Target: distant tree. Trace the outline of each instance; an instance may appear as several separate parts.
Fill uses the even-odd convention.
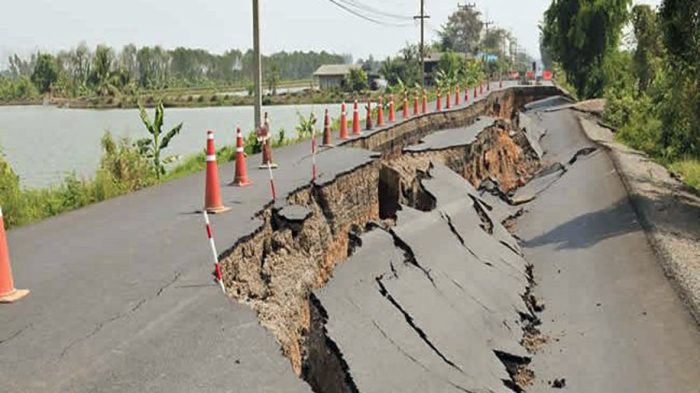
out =
[[[165,165],[169,160],[165,160],[161,159],[161,154],[163,150],[167,148],[170,142],[180,131],[183,125],[183,122],[174,127],[164,135],[162,129],[164,121],[164,107],[161,101],[156,106],[154,120],[152,122],[144,107],[140,105],[140,116],[143,123],[150,134],[150,138],[145,138],[137,141],[140,153],[145,157],[152,161],[153,168],[158,179],[166,173]]]
[[[478,50],[479,40],[483,27],[483,23],[480,18],[480,12],[468,7],[464,7],[450,15],[447,22],[439,32],[441,46],[443,51],[451,50],[456,52],[469,53],[474,53]]]
[[[98,45],[93,59],[91,72],[88,81],[89,83],[99,95],[108,95],[114,92],[115,88],[111,82],[113,67],[115,60],[115,56],[112,49],[103,45]]]
[[[351,69],[349,73],[346,77],[345,84],[346,88],[350,91],[357,92],[365,90],[369,88],[368,79],[367,74],[364,69],[360,68],[358,69]]]
[[[273,62],[270,66],[268,72],[267,70],[266,82],[270,91],[271,95],[277,95],[277,89],[279,85],[280,81],[280,69],[277,64]]]
[[[628,10],[632,0],[554,0],[545,13],[543,29],[544,35],[544,44],[552,55],[554,60],[560,63],[580,95],[584,97],[601,96],[604,86],[604,76],[602,72],[602,67],[605,57],[618,49],[623,26],[628,20]]]
[[[134,44],[128,44],[123,47],[118,57],[118,63],[120,68],[124,70],[128,75],[130,80],[136,80],[139,76],[138,71],[138,67],[137,54],[138,50]]]
[[[484,36],[481,42],[480,48],[482,52],[484,52],[498,55],[499,57],[503,57],[505,53],[505,46],[507,38],[509,33],[505,30],[501,28],[495,28],[489,30]]]
[[[410,86],[420,82],[420,67],[419,50],[416,45],[410,45],[402,50],[399,57],[392,58],[388,58],[382,63],[379,72],[387,81],[390,86],[396,86],[400,82],[405,85]]]
[[[59,72],[58,66],[53,56],[49,54],[38,54],[37,61],[34,70],[31,76],[31,80],[40,92],[43,93],[50,91],[52,85],[58,80]]]

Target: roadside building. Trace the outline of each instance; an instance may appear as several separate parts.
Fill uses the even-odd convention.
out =
[[[314,76],[315,84],[322,90],[338,88],[343,88],[346,78],[352,69],[360,69],[362,65],[352,64],[334,64],[332,65],[323,65],[317,69],[313,76]]]

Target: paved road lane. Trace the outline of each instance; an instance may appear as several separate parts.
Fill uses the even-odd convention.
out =
[[[625,190],[607,155],[600,150],[589,156],[580,158],[559,180],[527,207],[528,213],[518,222],[517,231],[524,241],[526,258],[533,264],[537,285],[533,293],[545,303],[541,330],[550,340],[535,357],[532,365],[536,375],[535,386],[528,391],[537,392],[553,391],[548,382],[564,378],[567,392],[660,392],[675,393],[700,392],[700,332],[664,274],[629,203]],[[548,160],[569,160],[571,152],[593,144],[582,134],[573,112],[566,110],[542,114],[542,124],[549,131],[542,142]]]

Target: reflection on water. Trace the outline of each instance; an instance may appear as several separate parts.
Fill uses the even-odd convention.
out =
[[[108,130],[117,136],[128,136],[133,139],[146,137],[147,133],[140,120],[137,109],[95,110],[63,109],[47,106],[9,106],[0,108],[0,145],[4,154],[20,177],[23,186],[40,187],[59,183],[68,172],[74,171],[80,175],[91,176],[99,164],[101,152],[100,141],[104,131]],[[240,125],[245,132],[253,130],[253,107],[218,107],[214,108],[166,108],[164,128],[168,129],[180,122],[185,122],[181,134],[172,141],[166,155],[188,155],[204,149],[206,129],[215,130],[217,146],[235,143],[235,126]],[[297,112],[307,116],[312,110],[320,120],[326,105],[297,105],[291,106],[273,106],[264,108],[271,116],[273,133],[277,133],[280,128],[284,128],[287,136],[293,136],[298,119]],[[332,117],[337,117],[340,112],[340,104],[332,104],[328,106]]]

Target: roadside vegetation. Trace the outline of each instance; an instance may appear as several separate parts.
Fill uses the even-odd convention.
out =
[[[606,98],[604,121],[615,129],[618,140],[636,149],[643,151],[681,177],[688,184],[700,190],[700,74],[697,69],[700,62],[700,3],[692,0],[664,0],[658,10],[646,5],[632,5],[632,0],[554,0],[546,13],[542,31],[542,58],[554,64],[558,80],[570,86],[580,99]]]

